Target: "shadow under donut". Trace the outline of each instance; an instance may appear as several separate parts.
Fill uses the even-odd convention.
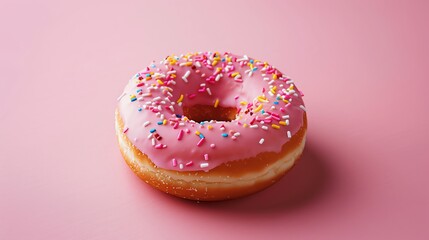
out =
[[[270,187],[258,193],[243,198],[218,202],[200,202],[199,205],[202,208],[206,208],[218,211],[224,211],[248,214],[256,214],[261,213],[290,211],[309,204],[321,197],[332,181],[331,182],[332,175],[327,165],[327,158],[311,141],[306,144],[302,157],[296,164],[281,180]]]

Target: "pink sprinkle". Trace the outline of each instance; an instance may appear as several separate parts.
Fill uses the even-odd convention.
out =
[[[172,160],[172,164],[174,168],[175,167],[177,166],[177,161],[174,157]]]
[[[124,129],[123,132],[124,133],[125,133],[130,129],[128,127]]]
[[[279,117],[272,115],[271,117],[276,120],[279,121],[281,119]]]
[[[206,138],[202,138],[198,141],[197,146],[200,146],[204,143],[205,139]]]
[[[179,124],[180,123],[176,122],[173,127],[175,129],[177,129],[179,125]]]
[[[185,164],[187,166],[192,166],[193,165],[193,161],[190,161]]]
[[[215,144],[211,144],[210,146],[211,148],[215,148],[216,145]]]
[[[204,158],[207,162],[208,159],[209,161],[208,154],[204,154]]]
[[[251,122],[250,121],[250,125],[253,125],[254,121],[255,123],[256,118],[253,118]]]
[[[264,87],[262,90],[262,92],[263,94],[266,90]]]
[[[159,144],[155,145],[155,148],[158,149],[162,149],[166,147],[167,146],[162,144]]]
[[[238,95],[233,98],[236,100],[240,97]]]
[[[283,108],[280,108],[281,113],[282,112],[283,112],[287,111]]]
[[[183,134],[184,134],[183,130],[180,130],[179,134],[178,132],[177,140],[181,140],[183,138]]]
[[[196,97],[196,94],[189,94],[188,97],[190,99],[192,99]]]
[[[142,83],[137,84],[137,88],[138,87],[144,86],[144,82],[140,82]]]
[[[185,132],[189,134],[190,132],[190,130],[189,129],[185,129]]]

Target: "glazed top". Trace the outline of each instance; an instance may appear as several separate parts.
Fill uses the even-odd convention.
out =
[[[124,124],[124,132],[133,144],[150,158],[156,166],[165,169],[185,171],[209,170],[226,162],[253,157],[262,152],[280,152],[282,147],[302,126],[305,108],[302,98],[303,94],[298,90],[291,79],[269,64],[246,56],[239,56],[229,53],[198,52],[179,56],[171,55],[158,63],[154,62],[131,78],[118,100],[118,109]],[[216,107],[237,107],[236,119],[229,121],[208,121],[198,123],[183,116],[183,106],[191,107],[195,105],[210,105]]]

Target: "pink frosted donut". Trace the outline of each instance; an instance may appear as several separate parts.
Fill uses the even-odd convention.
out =
[[[116,110],[116,131],[121,152],[127,163],[135,173],[150,185],[167,193],[184,198],[207,201],[235,198],[253,193],[267,187],[283,176],[292,167],[303,151],[307,126],[305,110],[301,92],[297,89],[293,81],[274,67],[265,62],[245,56],[238,56],[230,53],[200,52],[177,56],[169,56],[158,63],[154,62],[131,78],[118,100],[118,106]]]

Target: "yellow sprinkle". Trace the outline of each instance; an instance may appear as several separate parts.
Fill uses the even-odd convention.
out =
[[[157,82],[161,85],[164,85],[164,83],[160,80],[158,78]]]
[[[153,78],[149,76],[144,79],[148,80],[151,80]]]
[[[273,74],[273,79],[275,80],[279,79],[278,78],[276,74]]]
[[[285,126],[286,126],[286,122],[284,121],[279,121],[279,124]]]
[[[163,125],[166,125],[167,123],[167,119],[164,119],[163,121]]]
[[[216,100],[214,104],[214,108],[217,108],[219,104],[219,99],[216,99]]]
[[[294,86],[295,85],[291,85],[288,89],[289,90],[293,90]]]
[[[245,128],[249,125],[246,123],[244,123],[243,126]]]
[[[232,57],[231,59],[231,57],[228,57],[226,58],[227,62],[231,62]]]
[[[198,137],[201,133],[199,131],[195,131],[195,133]]]
[[[241,101],[240,104],[244,106],[245,105],[247,105],[247,102],[245,101]]]
[[[191,62],[187,62],[183,65],[188,66],[192,66],[193,63]]]
[[[182,93],[181,95],[177,101],[177,103],[183,102],[182,101],[184,97]]]
[[[212,66],[216,66],[218,62],[219,61],[215,60],[212,62]]]
[[[280,129],[280,126],[279,126],[275,124],[270,125],[272,126],[272,128],[276,129]]]
[[[257,108],[253,110],[254,113],[258,112],[263,108],[263,104],[260,104]]]
[[[267,97],[262,96],[258,96],[257,98],[259,102],[267,102],[269,101],[265,98]]]
[[[184,120],[185,122],[189,120],[185,115],[183,118],[183,122]]]
[[[236,77],[239,73],[240,72],[235,72],[231,74],[232,77]]]
[[[283,99],[283,102],[288,103],[289,103],[289,101],[285,99]]]
[[[207,129],[208,127],[208,130],[212,130],[213,128],[213,126],[212,125],[208,125]]]

